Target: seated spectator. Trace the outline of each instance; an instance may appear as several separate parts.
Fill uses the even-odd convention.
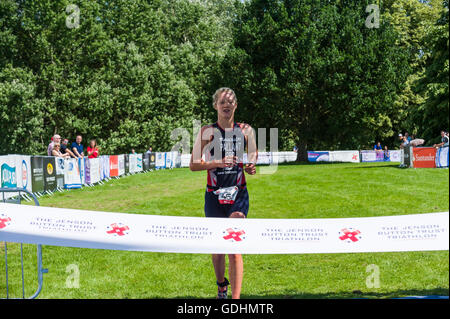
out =
[[[60,143],[56,143],[56,141],[53,146],[53,148],[51,154],[52,156],[66,158],[70,158],[70,155],[68,153],[62,154],[60,151]]]
[[[82,140],[82,136],[77,134],[76,141],[72,143],[71,148],[76,157],[83,158],[84,156],[84,151],[83,153],[84,148],[82,144],[81,145]]]
[[[378,143],[374,146],[373,150],[380,151],[382,151],[383,150],[380,142],[376,142]]]
[[[135,150],[133,147],[131,150],[131,154],[136,154]]]
[[[432,146],[438,148],[443,147],[449,147],[449,137],[448,133],[443,130],[441,132],[441,143],[437,144],[435,144]]]
[[[149,147],[148,151],[145,153],[149,153],[147,154],[152,153],[152,147]]]
[[[389,161],[390,159],[390,153],[386,144],[383,151],[384,159],[384,161]]]
[[[56,134],[51,138],[51,142],[48,146],[47,151],[48,156],[52,156],[52,152],[54,144],[55,143],[60,143],[60,141],[61,137],[57,134]]]
[[[88,158],[97,158],[99,155],[98,147],[95,139],[91,139],[90,142],[89,146],[87,148]]]
[[[74,153],[68,148],[68,139],[63,139],[61,143],[60,150],[60,151],[62,154],[66,154],[66,153],[70,155],[70,156],[74,158],[76,157]]]

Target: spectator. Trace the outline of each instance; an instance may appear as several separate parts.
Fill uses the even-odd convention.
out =
[[[135,150],[134,149],[133,147],[131,150],[131,154],[136,154]]]
[[[373,150],[380,151],[382,151],[383,150],[380,142],[377,142],[376,146],[375,144]]]
[[[60,143],[61,137],[57,134],[56,134],[51,138],[51,142],[48,146],[47,151],[48,156],[52,156],[52,152],[54,144],[55,143]]]
[[[432,146],[438,148],[443,147],[448,147],[449,145],[449,138],[448,133],[443,130],[441,132],[441,143],[437,144],[435,144]]]
[[[152,153],[152,147],[149,147],[148,151],[146,152],[147,154]]]
[[[298,150],[297,146],[294,146],[293,149],[294,152],[298,152]]]
[[[400,148],[403,148],[407,146],[408,144],[409,146],[409,142],[406,136],[406,135],[401,138],[402,142],[400,146]]]
[[[82,136],[81,135],[77,135],[76,137],[76,141],[72,143],[71,148],[76,157],[83,158],[84,156],[84,151],[83,153],[84,148],[82,144],[81,145],[82,140]]]
[[[88,145],[87,150],[88,158],[97,158],[99,154],[98,147],[95,139],[91,139],[93,140],[90,140],[89,147]]]
[[[405,132],[405,136],[409,143],[411,141],[411,137],[410,137],[408,132]]]
[[[390,153],[386,144],[383,151],[384,159],[384,161],[389,161],[390,159]]]
[[[68,148],[68,139],[63,139],[61,143],[60,150],[61,153],[64,154],[69,154],[71,158],[72,157],[76,157],[74,153]]]
[[[70,158],[70,155],[68,153],[62,154],[60,150],[60,146],[61,146],[59,142],[54,142],[53,147],[51,154],[52,156],[66,158]]]

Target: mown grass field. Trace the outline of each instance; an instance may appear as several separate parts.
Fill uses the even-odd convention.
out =
[[[280,165],[275,174],[247,176],[250,199],[249,218],[322,218],[380,216],[449,211],[449,171],[440,169],[399,169],[396,164],[362,164]],[[285,255],[245,255],[242,298],[389,298],[414,295],[449,295],[449,256],[448,251],[430,252]],[[83,249],[43,246],[43,262],[49,273],[44,275],[44,287],[39,298],[215,298],[216,289],[214,273],[209,255],[150,253]],[[122,178],[95,187],[69,191],[40,199],[41,206],[61,207],[114,212],[184,216],[203,216],[204,192],[207,172],[190,172],[187,168],[149,172]],[[18,244],[8,244],[11,296],[21,297]],[[25,244],[27,295],[36,287],[36,264],[32,259],[35,247]],[[366,287],[366,266],[376,264],[380,270],[380,288]],[[0,297],[4,297],[5,287],[3,244],[0,265]],[[74,272],[74,264],[79,271],[79,288],[72,287]]]

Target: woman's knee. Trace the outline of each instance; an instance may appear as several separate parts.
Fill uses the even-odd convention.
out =
[[[228,255],[229,259],[230,262],[234,262],[242,259],[242,255],[240,254],[230,254]]]

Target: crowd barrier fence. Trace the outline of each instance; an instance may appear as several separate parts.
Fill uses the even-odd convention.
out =
[[[94,159],[82,158],[74,158],[66,159],[48,156],[38,156],[13,154],[0,156],[0,187],[24,189],[38,197],[46,194],[50,195],[56,192],[60,192],[71,189],[100,184],[111,179],[153,170],[170,169],[181,167],[189,167],[191,154],[181,154],[177,152],[154,152],[141,154],[104,155]],[[392,150],[387,153],[383,151],[364,150],[332,151],[308,151],[308,162],[347,162],[351,163],[370,162],[399,162],[401,167],[433,167],[444,168],[449,166],[449,147],[437,148],[430,147],[407,147],[400,150]],[[274,165],[297,161],[297,152],[259,152],[256,165]],[[12,192],[6,196],[11,197],[18,195]],[[29,200],[23,192],[22,199]],[[246,153],[242,161],[247,162]]]
[[[14,188],[0,188],[0,203],[8,203],[21,204],[22,195],[26,197],[30,200],[34,201],[35,206],[39,206],[39,202],[35,195],[26,189]],[[48,272],[48,270],[43,268],[42,261],[42,248],[41,244],[36,244],[37,274],[37,280],[38,286],[35,292],[28,298],[33,299],[39,295],[43,286],[43,274]],[[5,272],[5,298],[0,295],[0,298],[6,299],[11,299],[10,294],[10,283],[8,261],[8,242],[4,241],[3,244],[4,250]],[[26,292],[24,264],[24,259],[23,244],[21,241],[20,246],[21,284],[22,299],[27,298]],[[10,219],[8,216],[3,216],[3,212],[0,212],[0,229],[8,226]],[[16,196],[13,197],[4,195],[8,193]]]

